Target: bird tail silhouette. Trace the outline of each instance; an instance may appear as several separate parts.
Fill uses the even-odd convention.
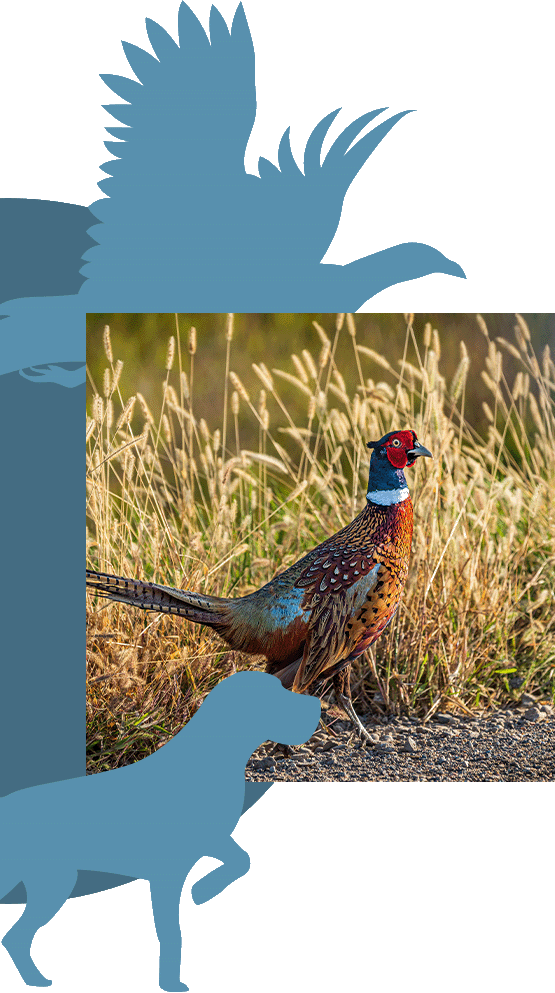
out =
[[[229,623],[229,599],[168,587],[156,584],[86,570],[86,585],[97,592],[99,596],[118,602],[148,610],[181,616],[193,622],[210,626],[224,632]]]

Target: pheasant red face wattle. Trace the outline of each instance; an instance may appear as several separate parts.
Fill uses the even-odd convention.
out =
[[[398,469],[403,469],[407,466],[408,462],[406,450],[401,447],[394,447],[390,445],[386,448],[387,458],[391,465]]]

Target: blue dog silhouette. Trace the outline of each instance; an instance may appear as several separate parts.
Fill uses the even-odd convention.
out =
[[[71,895],[79,870],[101,871],[148,879],[160,952],[159,982],[162,989],[172,991],[189,989],[180,980],[181,944],[179,905],[183,884],[191,868],[204,856],[212,856],[224,863],[192,885],[194,903],[205,903],[249,870],[249,855],[230,837],[243,811],[245,792],[245,765],[253,751],[267,738],[293,745],[307,740],[316,728],[320,713],[319,700],[283,689],[277,677],[259,672],[240,672],[217,684],[187,726],[155,753],[132,765],[104,773],[19,790],[0,800],[0,893],[6,893],[22,880],[27,892],[27,906],[2,942],[27,985],[51,986],[35,965],[29,953],[35,933],[53,917]],[[141,832],[128,830],[132,824],[141,824]],[[108,817],[111,831],[105,831]],[[125,838],[119,845],[113,838]]]

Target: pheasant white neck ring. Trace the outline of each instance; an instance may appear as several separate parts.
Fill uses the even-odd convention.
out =
[[[387,506],[399,503],[404,501],[410,496],[409,491],[407,486],[401,488],[380,490],[369,490],[367,494],[367,501],[377,504]]]

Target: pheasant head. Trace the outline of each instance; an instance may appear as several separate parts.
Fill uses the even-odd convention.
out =
[[[368,443],[367,447],[373,451],[370,461],[369,480],[367,496],[369,502],[384,505],[390,505],[406,500],[409,495],[404,469],[413,466],[417,458],[423,456],[432,458],[432,453],[418,441],[415,432],[411,430],[391,431],[378,441]]]

